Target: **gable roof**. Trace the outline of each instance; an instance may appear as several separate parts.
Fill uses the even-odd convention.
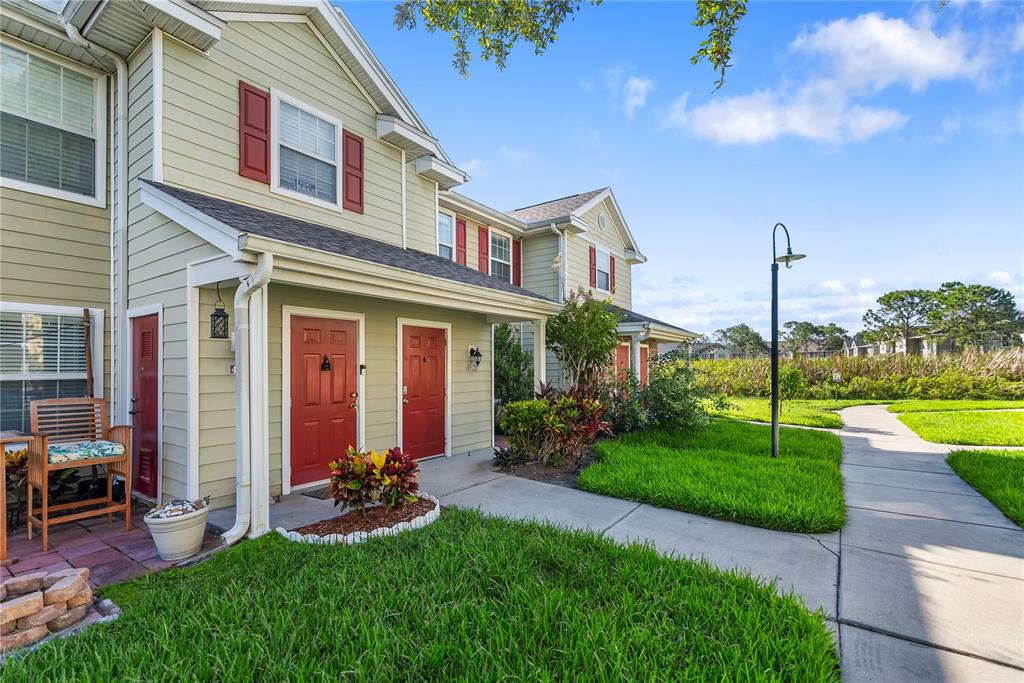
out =
[[[609,303],[609,310],[620,315],[621,322],[628,323],[639,323],[652,324],[678,331],[696,337],[696,334],[686,329],[638,313]]]
[[[216,198],[164,184],[139,179],[140,185],[153,189],[174,201],[202,214],[207,219],[230,231],[236,231],[237,236],[250,234],[426,275],[546,301],[551,299],[435,255],[394,245],[333,228],[300,220],[283,215]]]
[[[560,218],[565,218],[573,214],[576,210],[585,205],[597,196],[610,188],[605,187],[587,192],[573,195],[505,212],[510,216],[528,223],[548,221]]]

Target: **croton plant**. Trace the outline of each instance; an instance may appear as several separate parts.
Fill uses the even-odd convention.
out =
[[[416,501],[419,488],[419,465],[409,456],[396,447],[384,452],[357,450],[350,446],[342,457],[330,463],[330,490],[336,505],[341,505],[345,508],[365,509],[370,504],[380,503],[389,509],[407,501]]]

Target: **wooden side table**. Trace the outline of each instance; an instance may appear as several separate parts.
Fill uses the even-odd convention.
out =
[[[11,444],[23,444],[26,449],[36,436],[13,430],[11,431],[0,431],[0,513],[0,561],[0,565],[6,566],[17,562],[17,558],[9,558],[7,544],[7,513],[6,490],[6,447]]]

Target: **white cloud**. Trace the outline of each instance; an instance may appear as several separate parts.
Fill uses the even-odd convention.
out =
[[[876,12],[829,22],[799,35],[790,45],[792,52],[819,57],[822,66],[799,85],[768,87],[744,95],[720,96],[690,109],[688,92],[677,98],[662,121],[662,128],[681,130],[718,144],[762,144],[788,135],[830,144],[865,141],[884,132],[905,127],[911,116],[892,108],[864,104],[859,101],[892,86],[905,86],[916,93],[935,81],[963,78],[983,79],[990,60],[982,53],[972,49],[972,44],[958,28],[942,35],[935,32],[928,13],[920,13],[913,23]]]
[[[875,282],[872,278],[863,277],[858,280],[858,289],[869,289],[874,286]]]
[[[896,83],[906,85],[913,91],[923,90],[933,80],[980,77],[987,65],[987,59],[979,53],[971,54],[969,41],[958,28],[941,37],[933,31],[930,12],[921,12],[913,25],[899,18],[887,18],[879,11],[849,19],[842,18],[820,26],[812,32],[800,34],[791,44],[792,49],[820,55],[829,63],[832,72],[847,88],[857,91],[878,91]]]
[[[1024,22],[1022,22],[1017,24],[1013,32],[1010,48],[1012,52],[1016,53],[1019,52],[1024,51]]]
[[[823,290],[834,293],[842,293],[846,291],[846,287],[841,281],[835,280],[827,280],[821,284]]]
[[[636,110],[645,106],[647,101],[648,96],[655,88],[654,82],[649,78],[640,78],[632,75],[626,82],[624,87],[625,99],[624,105],[627,117],[632,118]]]
[[[1001,284],[1012,284],[1011,274],[1006,271],[994,271],[988,274],[988,279],[993,282]]]
[[[787,94],[768,89],[749,94],[715,99],[692,110],[687,109],[688,93],[676,99],[661,127],[687,130],[699,137],[720,144],[760,144],[788,134],[826,143],[859,142],[890,129],[903,127],[910,117],[892,109],[878,107],[850,106],[844,94],[832,81],[821,79],[806,84],[793,93]]]
[[[620,102],[628,118],[633,118],[636,111],[646,106],[649,95],[657,88],[652,79],[631,74],[627,77],[627,69],[619,64],[604,71],[606,86],[609,94],[615,101]]]
[[[483,177],[487,176],[487,168],[486,164],[483,160],[476,158],[472,158],[464,161],[458,164],[458,168],[459,168],[472,176]]]
[[[507,162],[514,166],[520,166],[533,159],[535,155],[528,150],[505,146],[498,148],[498,154]]]

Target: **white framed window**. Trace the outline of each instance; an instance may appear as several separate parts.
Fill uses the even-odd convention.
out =
[[[6,41],[0,47],[0,150],[0,185],[24,191],[95,206],[106,206],[106,76],[87,67],[14,41]]]
[[[439,256],[451,260],[455,260],[455,221],[452,215],[442,212],[438,212],[437,217],[437,252]]]
[[[51,398],[82,397],[87,395],[88,380],[86,362],[86,331],[81,308],[1,303],[0,308],[0,430],[29,430],[29,406],[32,400]],[[92,368],[93,394],[103,396],[103,328],[104,310],[90,308],[89,346]]]
[[[597,276],[596,280],[597,288],[605,292],[609,292],[611,279],[610,270],[610,254],[597,248],[596,253],[596,264]]]
[[[341,147],[340,139],[342,127],[339,120],[315,109],[277,90],[271,89],[271,191],[332,210],[341,211],[342,190],[339,158]]]
[[[490,234],[490,274],[492,276],[511,283],[512,279],[512,241],[510,236],[498,232],[491,229]]]

